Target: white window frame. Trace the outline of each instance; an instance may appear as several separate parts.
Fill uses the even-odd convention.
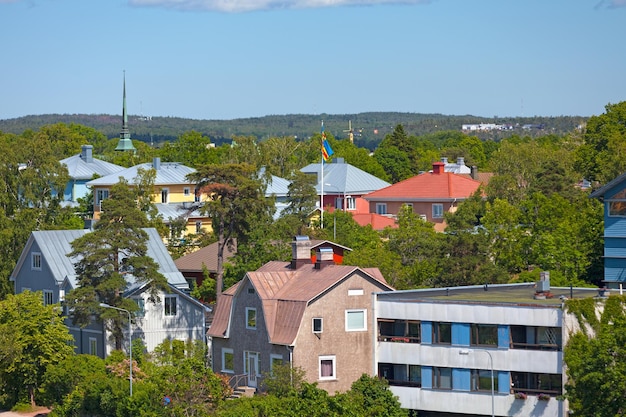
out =
[[[94,337],[89,337],[89,354],[92,355],[97,356],[98,352],[98,339]]]
[[[312,332],[315,333],[319,334],[323,332],[323,318],[319,317],[316,317],[312,318]],[[319,320],[320,328],[320,330],[315,330],[316,326],[315,325],[316,320]]]
[[[107,188],[96,188],[95,192],[96,200],[95,199],[95,204],[100,211],[102,210],[101,206],[102,202],[103,201],[109,198],[109,194],[110,190]]]
[[[386,215],[387,213],[387,204],[385,203],[376,203],[376,214],[382,215]]]
[[[322,355],[324,356],[319,356],[318,361],[318,376],[319,380],[336,380],[337,378],[336,367],[336,356],[334,355]],[[322,362],[325,361],[331,361],[332,363],[332,375],[330,376],[322,376]]]
[[[346,203],[345,201],[346,210],[356,210],[356,198],[348,196],[348,197],[345,198]]]
[[[245,312],[245,323],[246,329],[252,330],[256,330],[258,322],[257,309],[255,308],[250,307],[246,307]],[[254,325],[250,325],[250,313],[254,312]]]
[[[221,365],[221,372],[226,373],[234,373],[234,350],[231,348],[222,348],[221,354],[222,358]],[[226,355],[228,354],[232,355],[232,369],[228,368],[226,368]]]
[[[41,271],[42,269],[42,256],[40,252],[32,252],[31,255],[31,269],[34,270]]]
[[[364,289],[348,289],[348,296],[360,296],[364,295]]]
[[[139,308],[138,310],[134,312],[134,316],[137,318],[141,318],[145,317],[145,301],[142,297],[133,298],[133,299],[134,300]]]
[[[169,294],[170,295],[165,295],[164,300],[164,313],[165,317],[176,317],[178,312],[178,296]],[[171,305],[170,307],[170,311],[168,314],[168,310],[166,306],[167,299],[174,300],[174,314],[171,314]]]
[[[170,191],[169,193],[169,188],[163,188],[161,189],[161,193],[160,202],[164,204],[165,204],[169,203],[170,197],[169,199]]]
[[[53,291],[44,289],[43,292],[43,302],[44,306],[54,304],[54,296]]]
[[[190,187],[184,187],[183,190],[183,195],[186,196],[190,196],[191,192],[190,194]]]
[[[367,309],[349,309],[345,311],[345,331],[347,332],[362,331],[367,331]],[[363,317],[363,326],[358,328],[351,328],[349,324],[350,321],[349,318],[353,313],[362,313]]]
[[[270,354],[270,374],[273,375],[274,375],[274,361],[278,361],[277,360],[281,361],[281,365],[284,364],[283,359],[283,355],[275,354]]]
[[[439,219],[444,217],[444,213],[443,204],[439,203],[433,203],[432,206],[432,218],[435,219]]]

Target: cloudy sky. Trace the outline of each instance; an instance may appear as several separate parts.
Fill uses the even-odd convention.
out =
[[[50,113],[121,114],[123,73],[126,77],[128,112],[133,115],[186,117],[200,119],[228,119],[279,114],[352,114],[371,111],[389,111],[486,116],[545,116],[602,114],[605,105],[626,100],[626,0],[49,0],[0,0],[0,119]]]

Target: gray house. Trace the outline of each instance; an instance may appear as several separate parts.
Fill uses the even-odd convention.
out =
[[[178,270],[155,228],[147,228],[148,239],[148,254],[159,264],[159,272],[167,278],[170,291],[159,294],[160,301],[156,303],[149,302],[145,287],[134,284],[131,276],[125,295],[136,301],[140,309],[132,320],[131,333],[132,339],[141,338],[150,352],[165,339],[192,340],[205,340],[205,306],[187,294],[189,287],[186,280]],[[77,278],[73,264],[78,260],[68,256],[72,249],[71,242],[91,231],[83,228],[83,230],[57,230],[32,232],[10,277],[17,294],[26,291],[42,291],[44,304],[54,304],[62,302],[66,293],[77,286]],[[66,322],[74,338],[77,353],[88,353],[104,357],[114,347],[103,335],[102,323],[96,322],[84,328],[73,325],[69,318]],[[128,348],[129,336],[125,335],[124,346]]]

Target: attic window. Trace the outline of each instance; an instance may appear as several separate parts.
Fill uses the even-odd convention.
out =
[[[42,266],[41,253],[37,252],[33,252],[31,255],[31,269],[34,270],[41,270]]]
[[[249,329],[256,330],[257,326],[256,308],[248,308],[250,307],[246,308],[246,329]]]
[[[247,290],[248,294],[255,294],[255,289],[253,288],[248,288]]]
[[[323,329],[323,322],[322,318],[314,318],[313,317],[312,322],[313,333],[322,333]]]
[[[364,295],[364,290],[362,289],[348,289],[348,296],[360,296]]]

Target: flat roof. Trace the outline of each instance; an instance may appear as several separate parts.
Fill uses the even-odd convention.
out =
[[[530,305],[559,307],[565,299],[599,297],[599,288],[563,287],[551,287],[548,293],[544,294],[546,298],[536,298],[537,287],[536,283],[521,283],[519,284],[494,284],[471,286],[393,291],[377,293],[378,299],[382,301],[407,302],[434,302],[451,303],[504,304]]]

